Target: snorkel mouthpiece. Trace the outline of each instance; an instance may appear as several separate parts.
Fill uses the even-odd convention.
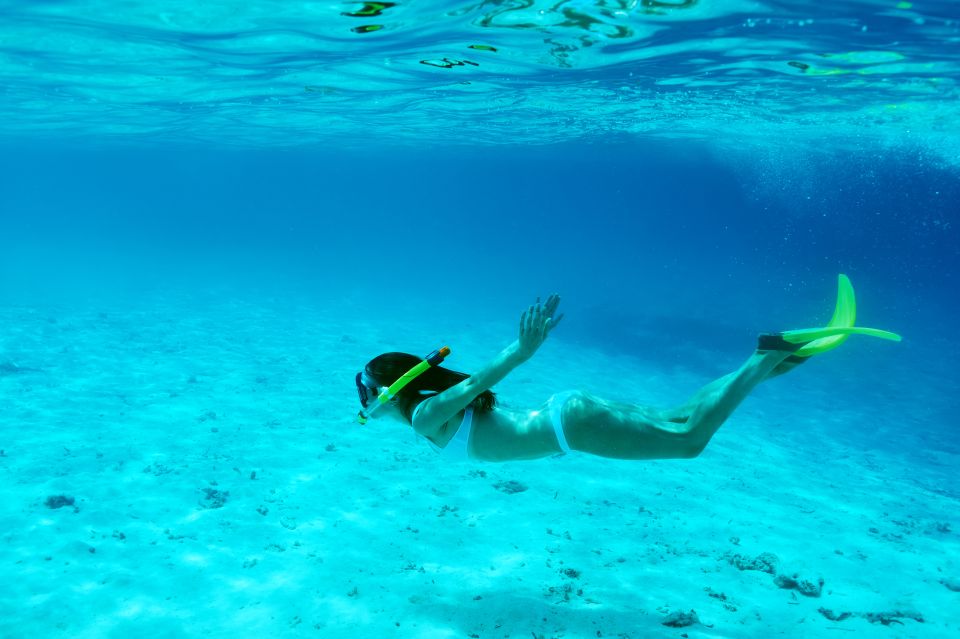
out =
[[[436,366],[443,362],[444,358],[449,355],[451,351],[447,345],[430,353],[420,362],[405,373],[391,385],[380,392],[370,406],[362,408],[358,414],[358,421],[362,426],[376,410],[393,399],[397,393],[422,373],[432,366]]]

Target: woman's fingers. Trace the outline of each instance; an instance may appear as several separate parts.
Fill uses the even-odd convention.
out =
[[[548,314],[544,312],[541,317],[540,324],[539,323],[541,341],[546,339],[549,333],[552,329],[555,324],[554,319]]]
[[[539,310],[534,306],[532,305],[524,312],[521,324],[521,334],[529,335],[533,335],[538,324]]]
[[[545,311],[548,315],[552,315],[558,306],[560,299],[558,295],[552,293],[547,300],[544,306]]]
[[[533,338],[543,341],[547,335],[559,322],[562,318],[563,314],[553,317],[560,302],[560,295],[552,294],[541,304],[541,298],[537,296],[536,303],[529,306],[522,314],[520,320],[520,337]]]

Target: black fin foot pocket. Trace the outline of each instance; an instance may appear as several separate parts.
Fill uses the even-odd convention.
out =
[[[763,334],[759,335],[757,349],[759,351],[768,351],[795,352],[804,346],[804,343],[792,343],[785,340],[782,333],[773,333],[769,334]]]

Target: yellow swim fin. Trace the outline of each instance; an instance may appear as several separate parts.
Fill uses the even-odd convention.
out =
[[[838,291],[836,304],[833,316],[826,327],[784,331],[781,335],[784,341],[796,344],[805,344],[793,354],[802,357],[807,357],[829,351],[839,346],[852,334],[858,334],[896,341],[901,341],[901,336],[891,332],[871,328],[855,327],[856,310],[855,293],[849,278],[841,273],[838,278]]]

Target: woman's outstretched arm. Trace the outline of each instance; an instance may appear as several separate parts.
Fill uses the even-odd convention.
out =
[[[536,304],[531,306],[521,315],[518,339],[508,346],[489,364],[460,384],[465,385],[474,392],[473,398],[491,388],[515,368],[532,357],[545,340],[552,329],[562,318],[562,314],[554,318],[553,316],[560,302],[559,295],[551,295],[543,305],[538,298]]]
[[[521,315],[519,338],[508,346],[488,364],[479,371],[460,383],[425,401],[422,408],[419,412],[414,427],[418,432],[430,432],[439,427],[464,408],[479,395],[492,387],[504,378],[515,368],[529,359],[543,343],[551,330],[562,319],[562,314],[556,317],[553,316],[560,302],[559,296],[551,295],[545,304],[541,305],[539,300]]]

